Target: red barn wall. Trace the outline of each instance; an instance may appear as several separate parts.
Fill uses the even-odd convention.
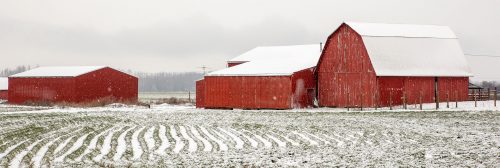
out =
[[[439,77],[438,80],[439,95],[438,97],[440,102],[453,101],[464,101],[468,100],[468,90],[469,78],[467,77]]]
[[[204,80],[205,82],[205,108],[221,108],[230,109],[234,108],[251,109],[287,109],[291,108],[291,99],[292,89],[291,78],[288,76],[261,76],[257,77],[251,76],[206,76]]]
[[[402,105],[405,100],[407,104],[420,104],[420,99],[422,96],[422,103],[429,103],[434,102],[435,81],[435,77],[379,77],[379,88],[378,92],[379,98],[379,106],[386,107],[391,105],[391,100],[393,106],[398,105]]]
[[[196,81],[196,107],[199,108],[204,108],[205,106],[205,84],[204,80],[198,80],[200,81]]]
[[[119,101],[128,101],[133,102],[137,101],[138,97],[138,79],[135,77],[119,71],[115,70],[111,68],[105,68],[85,74],[76,77],[76,91],[78,95],[77,102],[84,102],[91,101],[102,98],[110,97],[114,98]]]
[[[314,75],[314,68],[310,68],[297,72],[295,72],[292,76],[292,96],[293,94],[292,101],[293,105],[292,103],[293,108],[302,108],[313,107],[314,105],[314,100],[316,97],[316,81]]]
[[[405,94],[407,101],[406,99],[407,104],[419,104],[420,102],[420,97],[422,97],[422,103],[430,103],[435,102],[435,78],[433,77],[406,77],[405,80]]]
[[[29,102],[37,103],[42,102],[60,102],[64,101],[68,102],[72,102],[76,100],[77,93],[76,92],[76,82],[75,78],[9,78],[9,88],[8,103],[21,104]]]
[[[392,105],[399,105],[403,104],[403,96],[406,100],[407,104],[419,104],[421,97],[423,103],[431,103],[435,102],[435,77],[379,77],[379,82],[380,106],[389,106],[392,94]],[[468,77],[438,77],[438,90],[439,95],[438,97],[440,102],[453,101],[466,101],[468,97]]]
[[[8,96],[8,91],[6,90],[0,90],[0,99],[7,100]]]
[[[344,24],[332,34],[328,39],[318,65],[318,94],[319,106],[328,107],[366,107],[375,106],[376,102],[375,94],[377,90],[376,76],[367,52],[360,35],[347,25]]]

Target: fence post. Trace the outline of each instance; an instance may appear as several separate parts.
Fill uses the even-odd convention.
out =
[[[349,102],[350,98],[350,93],[348,89],[347,91],[347,101],[346,108],[347,106],[347,111],[350,111],[349,104],[350,100]]]
[[[455,92],[455,103],[457,109],[458,107],[458,94],[456,90]]]
[[[488,95],[487,101],[492,100],[490,99],[491,97],[491,89],[489,87],[487,91],[489,92],[487,93]]]
[[[419,101],[420,106],[420,110],[423,110],[423,107],[422,102],[423,104],[422,99],[422,92],[420,92]]]
[[[364,96],[363,91],[361,91],[361,102],[360,111],[363,111],[363,104],[364,98],[363,100]]]
[[[475,105],[476,108],[477,106],[477,99],[476,90],[474,90],[473,94]]]
[[[449,103],[449,90],[446,95],[447,95],[447,108],[450,108]]]
[[[404,93],[403,96],[403,106],[406,111],[407,108],[406,97],[406,93]]]
[[[477,101],[481,101],[482,99],[482,95],[481,90],[479,90],[477,99],[479,100]]]
[[[494,96],[494,107],[498,106],[497,105],[497,94],[498,90],[497,92],[497,87],[495,87]]]
[[[440,109],[439,108],[440,101],[439,98],[439,94],[436,98],[436,110]]]
[[[188,99],[191,104],[191,93],[192,92],[188,91]]]
[[[392,89],[390,92],[390,99],[389,103],[390,107],[390,110],[393,110],[392,105]]]

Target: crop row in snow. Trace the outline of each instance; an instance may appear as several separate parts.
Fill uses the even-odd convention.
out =
[[[279,112],[204,110],[198,110],[179,108],[161,108],[145,109],[133,107],[118,108],[70,109],[61,109],[48,113],[0,113],[0,167],[91,166],[137,166],[141,165],[168,166],[262,166],[271,165],[294,166],[420,166],[431,166],[478,165],[489,166],[497,164],[500,150],[500,113],[495,111],[479,112],[404,112],[394,113],[379,112],[375,113],[357,112],[344,113],[300,112]]]

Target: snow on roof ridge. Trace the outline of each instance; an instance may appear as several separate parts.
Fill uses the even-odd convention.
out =
[[[294,47],[309,46],[316,45],[318,48],[320,44],[297,44],[295,45],[284,45],[266,46],[258,46],[246,52],[227,61],[227,62],[231,63],[232,62],[246,62],[253,61],[253,59],[263,59],[261,58],[256,58],[249,54],[251,54],[257,50],[271,49],[286,48]],[[319,47],[318,50],[320,50]]]
[[[212,72],[205,76],[287,76],[291,75],[295,72],[316,66],[317,63],[321,54],[320,45],[318,44],[311,44],[309,45],[276,46],[264,47],[258,47],[246,52],[238,57],[245,55],[250,60],[246,63]]]
[[[0,90],[8,90],[8,78],[4,77],[0,77]]]
[[[12,77],[74,77],[78,76],[94,71],[108,67],[106,66],[46,66],[44,67],[40,67],[23,72],[13,75],[9,76]]]
[[[423,38],[435,38],[456,39],[457,37],[450,27],[447,26],[433,25],[404,24],[384,23],[377,23],[355,22],[342,22],[348,25],[361,35],[364,36],[390,37],[400,37]]]

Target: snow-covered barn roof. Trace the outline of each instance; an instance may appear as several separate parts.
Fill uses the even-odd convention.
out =
[[[417,25],[391,24],[362,23],[347,22],[345,23],[361,35],[371,61],[377,76],[472,76],[465,57],[456,36],[450,28],[445,26]]]
[[[313,44],[309,45],[278,46],[258,47],[247,52],[229,61],[244,61],[245,63],[235,66],[209,73],[207,76],[288,76],[298,71],[313,67],[315,67],[321,54],[321,49],[319,44]]]
[[[53,67],[41,67],[30,70],[10,76],[11,77],[63,77],[74,77],[78,76],[94,71],[105,68],[105,66],[55,66]]]
[[[269,58],[270,53],[280,50],[281,49],[277,48],[279,46],[260,46],[246,52],[240,55],[230,59],[228,62],[230,63],[234,62],[235,63],[248,62],[252,61],[265,60]],[[280,47],[285,47],[283,46],[282,46]]]
[[[8,90],[8,78],[2,77],[0,77],[0,90]]]

